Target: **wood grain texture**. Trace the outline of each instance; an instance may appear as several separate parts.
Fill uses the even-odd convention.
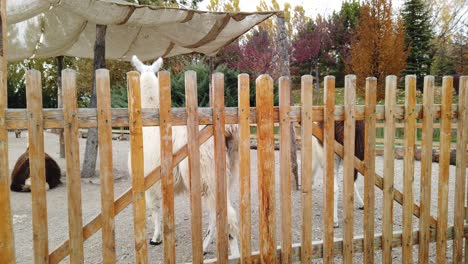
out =
[[[86,240],[99,231],[102,226],[102,214],[98,214],[83,227],[83,239]],[[58,263],[68,255],[70,251],[70,245],[68,240],[66,240],[49,255],[49,259],[50,263]],[[132,201],[132,188],[128,188],[114,203],[115,207],[115,215],[121,213]],[[145,176],[145,191],[147,190],[160,180],[160,165]],[[173,162],[172,166],[173,168],[178,165],[181,161],[187,157],[188,153],[187,143],[173,154]],[[199,136],[200,145],[204,143],[213,135],[213,126],[207,126],[200,131]]]
[[[423,112],[424,110],[422,133],[421,167],[420,186],[420,201],[421,215],[419,225],[420,232],[419,263],[428,263],[429,245],[429,226],[431,202],[432,164],[432,160],[433,126],[433,109],[434,87],[434,78],[427,76],[424,80],[424,95],[423,99],[424,107]],[[448,125],[448,138],[449,142],[445,141],[441,146],[449,143],[446,147],[450,147],[450,120],[447,121],[446,117],[442,116],[441,123],[442,121],[441,128]],[[449,99],[442,97],[443,103],[445,105],[442,110],[446,113],[447,111],[446,107],[449,107],[448,112],[450,112],[451,93],[445,94],[448,91],[443,91],[443,94],[450,95]],[[448,180],[448,163],[447,165],[446,175],[441,178],[439,173],[439,185],[441,181],[445,176]],[[442,128],[440,131],[441,132],[441,141],[446,135],[442,135],[447,130]],[[439,216],[437,226],[440,226],[441,222],[441,218]],[[440,202],[441,198],[439,193],[438,201]],[[439,171],[445,169],[441,167],[439,167]],[[437,234],[442,238],[443,234]],[[445,231],[447,226],[445,225]]]
[[[203,263],[202,211],[202,205],[201,196],[202,190],[201,185],[200,162],[200,154],[198,136],[199,128],[197,111],[198,109],[197,82],[197,76],[195,71],[187,71],[185,74],[185,92],[186,100],[187,122],[187,133],[189,157],[188,160],[189,164],[190,186],[191,219],[192,249],[192,263]]]
[[[241,253],[240,260],[241,264],[246,264],[250,263],[250,256],[252,251],[251,238],[251,220],[252,216],[251,207],[251,177],[250,170],[251,168],[250,153],[250,84],[249,75],[245,74],[240,74],[238,77],[238,91],[239,138],[239,164],[240,198],[240,238],[240,246],[241,244],[240,253]]]
[[[69,234],[70,246],[74,249],[70,254],[70,263],[84,263],[84,258],[82,221],[82,203],[81,186],[80,165],[78,131],[77,104],[76,72],[69,69],[61,71],[62,79],[64,121],[65,128],[63,133],[65,149],[66,169],[67,185],[68,217]]]
[[[221,73],[216,73],[212,75],[213,95],[212,108],[213,106],[214,136],[214,155],[216,158],[215,167],[216,189],[216,207],[217,215],[216,219],[217,245],[217,258],[220,263],[228,263],[229,236],[229,232],[227,218],[227,190],[226,167],[226,156],[225,131],[224,102],[224,75]]]
[[[447,255],[447,240],[445,235],[444,237],[444,230],[447,230],[448,214],[448,193],[450,173],[450,153],[451,127],[452,119],[450,114],[453,92],[453,77],[444,77],[442,81],[442,110],[440,123],[440,146],[439,169],[439,179],[437,207],[437,237],[436,241],[437,245],[436,252],[437,252],[436,259],[436,263],[445,263]]]
[[[313,253],[313,259],[321,259],[323,256],[323,245],[322,241],[315,241],[312,243]],[[359,253],[363,252],[364,248],[364,240],[363,236],[359,235],[355,237],[353,245],[353,250],[355,253]],[[293,262],[296,263],[301,261],[300,257],[302,249],[301,243],[294,243],[293,246]],[[402,243],[402,232],[400,231],[393,232],[392,245],[395,248],[401,247]],[[343,249],[343,239],[337,238],[334,242],[334,251],[335,256],[340,256]],[[375,250],[380,250],[382,246],[382,234],[376,232],[374,239]],[[251,263],[255,264],[260,263],[260,252],[256,251],[252,253],[252,261]],[[452,240],[454,234],[453,227],[449,227],[444,234],[446,234],[447,240]],[[419,231],[414,231],[412,235],[413,240],[411,242],[413,246],[418,244]],[[431,228],[430,233],[430,242],[435,242],[436,238],[436,230]],[[231,258],[229,262],[231,264],[235,264],[239,262],[239,258]],[[211,264],[216,263],[216,259],[211,259],[204,262],[206,264]],[[278,260],[281,251],[281,247],[277,246],[277,258]],[[468,226],[465,226],[464,231],[465,236],[468,236]],[[320,264],[320,260],[318,261]]]
[[[312,131],[312,120],[313,116],[312,112],[313,98],[313,77],[310,75],[306,75],[301,77],[301,107],[302,105],[301,122],[301,190],[302,212],[301,241],[302,241],[301,260],[304,263],[312,263],[312,222],[313,224],[312,211],[312,161],[313,158],[312,153],[312,138],[309,131]]]
[[[6,119],[7,99],[7,63],[6,54],[7,46],[6,0],[0,0],[0,28],[1,32],[0,49],[0,213],[1,217],[0,228],[0,251],[0,259],[7,264],[15,263],[16,259],[14,238],[12,213],[10,203],[10,179],[9,174],[8,135]]]
[[[116,263],[115,240],[115,218],[114,195],[114,179],[113,170],[112,147],[112,139],[111,112],[110,81],[109,71],[106,69],[98,69],[96,72],[96,82],[98,121],[98,138],[100,166],[100,174],[102,227],[102,243],[103,263]]]
[[[267,75],[260,75],[256,80],[256,94],[257,120],[263,120],[257,125],[258,145],[257,153],[258,165],[259,223],[259,232],[261,263],[276,263],[276,224],[275,191],[275,178],[274,155],[274,136],[273,113],[273,81],[271,77]]]
[[[355,112],[356,90],[356,75],[346,75],[345,79],[344,103],[345,109],[344,134],[343,144],[344,146],[343,173],[343,197],[342,195],[343,203],[343,263],[353,264],[353,248],[354,226],[354,168],[355,144]]]
[[[146,210],[144,178],[144,165],[143,138],[141,112],[141,101],[140,78],[140,73],[133,71],[127,74],[128,103],[129,113],[129,117],[131,168],[132,187],[134,240],[135,254],[135,263],[141,263],[143,264],[148,262],[148,254],[146,236]]]
[[[334,120],[335,96],[335,78],[332,76],[325,76],[324,99],[324,123],[323,127],[324,135],[323,139],[324,153],[324,164],[323,168],[324,176],[324,186],[323,199],[324,203],[323,208],[324,208],[323,223],[323,248],[324,254],[323,258],[324,263],[333,263],[333,249],[334,223],[333,219],[334,195],[334,136],[335,123]]]
[[[363,255],[364,263],[374,263],[374,248],[375,206],[375,148],[376,126],[375,107],[376,109],[376,99],[377,79],[374,77],[370,77],[366,79],[366,88],[365,103],[366,107],[365,112],[365,145],[364,164],[365,168],[364,173],[364,220],[363,224],[364,234],[364,244]]]
[[[320,140],[323,140],[323,132],[320,126],[316,124],[312,124],[312,134]],[[355,169],[362,174],[365,175],[365,171],[366,171],[364,162],[355,157],[354,162]],[[395,201],[401,205],[403,205],[403,194],[397,189],[393,188],[392,190],[394,194],[393,197],[394,201]],[[342,158],[344,157],[344,150],[343,145],[336,141],[335,142],[335,154]],[[377,173],[375,173],[374,182],[375,180],[375,186],[382,190],[383,190],[383,186],[384,178]],[[420,208],[417,204],[413,204],[413,215],[420,218]],[[437,222],[431,215],[430,217],[430,224],[431,228],[436,228]]]
[[[280,199],[281,221],[281,245],[282,249],[281,256],[281,263],[292,263],[292,227],[291,220],[292,222],[291,213],[291,167],[291,132],[290,127],[291,123],[288,115],[290,110],[290,81],[288,77],[279,77],[279,100],[280,114],[279,118],[280,132]]]
[[[413,258],[412,253],[413,249],[411,244],[412,238],[412,210],[414,197],[413,193],[414,171],[414,155],[416,132],[416,115],[415,111],[416,97],[416,75],[407,75],[405,81],[405,126],[404,133],[405,141],[404,146],[405,152],[403,174],[403,193],[404,197],[403,204],[403,215],[402,246],[402,263],[411,263]],[[428,105],[424,104],[426,108]]]
[[[392,246],[391,242],[393,235],[392,236],[393,225],[393,210],[394,188],[394,145],[393,143],[395,135],[395,126],[394,109],[396,102],[396,84],[397,80],[396,76],[387,76],[385,86],[386,91],[385,102],[385,114],[384,143],[384,161],[383,196],[383,227],[382,248],[383,252],[382,261],[385,263],[391,263],[392,257],[391,258]]]
[[[454,212],[454,227],[453,250],[453,263],[461,263],[463,259],[463,234],[464,216],[466,181],[467,173],[466,175],[466,170],[468,163],[466,160],[467,155],[465,149],[468,139],[468,76],[464,76],[460,78],[459,103],[460,115],[458,119],[457,147],[455,189],[455,196],[454,201],[455,205]],[[465,248],[465,254],[468,254],[468,248]]]
[[[28,122],[26,110],[22,109],[6,109],[6,119],[7,129],[27,129],[27,122]],[[55,109],[44,109],[44,129],[55,128],[63,128],[63,111]],[[96,109],[90,108],[81,108],[78,110],[79,128],[85,128],[96,127]],[[112,127],[128,127],[128,108],[116,108],[112,110]],[[160,122],[159,113],[159,109],[149,109],[143,108],[142,112],[143,126],[158,126]],[[187,116],[185,108],[173,108],[171,111],[173,126],[177,126],[186,125],[186,120]],[[199,108],[198,114],[200,125],[213,125],[212,108]],[[238,107],[225,107],[225,120],[226,124],[238,124]],[[323,106],[314,106],[312,110],[313,122],[322,122],[324,117],[323,112]],[[297,106],[291,106],[291,110],[290,117],[292,122],[300,122],[301,107]],[[344,120],[344,106],[335,106],[334,113],[335,122]],[[394,111],[394,116],[395,120],[404,120],[404,105],[396,105]],[[384,105],[376,105],[376,120],[385,120],[385,109]],[[363,104],[356,106],[356,120],[363,120],[365,107]],[[251,124],[257,124],[256,107],[251,107],[250,112],[250,120]],[[434,105],[434,119],[440,118],[441,105]],[[273,116],[275,123],[279,122],[279,107],[273,107]],[[452,105],[452,110],[451,114],[452,118],[458,117],[458,105]],[[419,104],[415,106],[418,113],[418,120],[422,120],[422,105]],[[382,126],[378,122],[377,127]],[[419,123],[417,127],[422,127]],[[397,123],[396,127],[400,127]]]
[[[48,235],[47,214],[46,191],[45,165],[44,138],[42,120],[42,94],[41,75],[39,71],[35,70],[28,70],[26,74],[26,87],[27,109],[29,118],[28,127],[28,140],[30,168],[32,208],[33,235],[34,263],[48,263]]]

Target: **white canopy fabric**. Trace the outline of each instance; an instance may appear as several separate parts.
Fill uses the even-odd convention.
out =
[[[132,55],[136,54],[143,60],[153,59],[160,56],[167,57],[195,52],[211,55],[215,54],[223,47],[259,23],[278,13],[274,12],[240,13],[210,12],[185,9],[147,6],[141,6],[119,0],[9,0],[7,4],[8,44],[7,51],[7,60],[12,61],[33,57],[50,57],[62,55],[73,56],[84,58],[93,58],[93,52],[96,30],[96,24],[107,25],[106,40],[106,58],[130,60]]]

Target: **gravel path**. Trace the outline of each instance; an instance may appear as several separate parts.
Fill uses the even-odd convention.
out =
[[[32,263],[32,233],[31,202],[30,193],[18,193],[12,192],[11,196],[14,219],[15,241],[17,263]],[[49,239],[50,252],[68,238],[68,226],[66,188],[64,184],[55,189],[48,191],[47,196]],[[176,245],[177,263],[191,261],[190,226],[190,205],[188,196],[180,196],[175,199],[176,225]],[[118,263],[134,263],[132,211],[131,205],[116,217],[116,249]],[[127,158],[129,146],[128,141],[113,141],[114,173],[116,178],[115,185],[115,196],[117,197],[131,186],[131,180],[128,175],[127,168]],[[82,201],[84,224],[89,221],[100,212],[100,186],[97,177],[90,180],[82,180]],[[322,179],[320,171],[313,185],[313,240],[321,240],[322,220]],[[252,182],[252,233],[253,250],[258,250],[258,211],[256,151],[252,149],[251,154],[252,164],[251,168]],[[99,232],[85,242],[85,263],[102,263],[101,246],[101,233]],[[293,213],[292,217],[293,229],[293,243],[300,243],[301,231],[301,193],[293,190],[292,195]],[[9,150],[10,172],[17,158],[27,148],[27,133],[23,131],[22,138],[16,139],[13,133],[9,133]],[[65,168],[65,160],[58,158],[58,138],[56,134],[46,133],[45,138],[46,152],[55,158],[64,172]],[[438,165],[433,163],[432,170],[433,174],[431,211],[432,215],[437,215],[437,199]],[[453,202],[455,167],[450,165],[449,208],[449,225],[453,224]],[[382,213],[382,192],[376,188],[376,233],[381,233]],[[395,160],[395,187],[402,191],[403,160]],[[152,263],[162,263],[162,246],[149,246],[149,258]],[[355,206],[355,235],[362,235],[363,212]],[[414,184],[415,200],[419,203],[419,189],[420,161],[415,161],[415,179]],[[401,206],[395,205],[394,230],[401,230]],[[278,245],[280,240],[279,198],[279,185],[277,185],[276,205],[277,209],[277,231]],[[238,209],[238,187],[237,183],[232,187],[234,205]],[[215,258],[215,242],[209,246],[210,253],[205,255],[205,259]],[[395,263],[400,263],[401,249],[394,249],[393,258]],[[383,157],[377,157],[376,164],[376,170],[382,174]],[[85,139],[80,139],[80,153],[82,162],[85,143]],[[279,173],[279,153],[275,152],[276,173]],[[335,228],[335,238],[342,238],[342,228]],[[430,256],[433,263],[435,258],[435,245],[431,245]],[[357,183],[363,195],[363,177],[359,177]],[[205,211],[203,215],[204,227],[206,229],[209,215]],[[355,254],[355,263],[362,263],[362,258],[361,254]],[[451,262],[451,244],[449,240],[448,262]],[[381,262],[380,252],[376,252],[376,263]],[[413,218],[414,229],[419,225],[417,219]],[[417,261],[417,247],[414,247],[414,260]],[[341,195],[339,205],[339,214],[341,217]],[[151,231],[147,230],[147,238],[151,237]],[[334,262],[341,262],[340,258],[336,257]],[[339,180],[341,189],[341,177],[340,173]],[[148,220],[148,229],[151,227]],[[64,183],[66,178],[61,178]]]

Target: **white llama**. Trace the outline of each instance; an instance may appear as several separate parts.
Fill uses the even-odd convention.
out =
[[[214,171],[215,158],[214,155],[214,140],[211,138],[200,146],[200,169],[202,189],[202,196],[204,200],[204,204],[207,204],[210,214],[209,226],[203,242],[203,248],[205,252],[215,233],[216,221],[216,183]],[[157,59],[151,66],[143,64],[136,56],[132,56],[132,63],[141,74],[140,79],[141,90],[142,108],[159,108],[159,83],[156,74],[162,65],[162,58]],[[144,163],[144,173],[146,175],[160,165],[160,127],[143,127]],[[154,234],[149,243],[155,245],[162,243],[161,232],[161,214],[162,200],[161,183],[159,181],[146,192],[146,200],[147,208],[151,215],[154,223]],[[238,176],[238,127],[235,125],[227,125],[225,130],[227,151],[226,158],[226,167],[228,186]],[[173,172],[174,178],[174,191],[176,195],[188,192],[190,184],[189,180],[188,159],[186,158],[175,167]],[[239,252],[237,239],[238,235],[237,219],[237,215],[235,210],[231,204],[228,190],[227,197],[227,205],[229,232],[229,239],[231,255],[238,256]],[[185,126],[172,126],[172,132],[173,150],[176,151],[187,143],[187,130]],[[129,157],[129,171],[131,172],[130,155]],[[200,130],[204,127],[200,125]]]

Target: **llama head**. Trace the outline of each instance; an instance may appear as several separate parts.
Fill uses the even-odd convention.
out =
[[[141,73],[140,78],[141,91],[142,107],[146,108],[150,108],[159,107],[159,83],[156,74],[162,66],[163,60],[162,58],[157,59],[152,65],[146,65],[143,63],[134,55],[132,58],[132,63],[139,72]]]
[[[132,58],[132,63],[138,71],[142,74],[147,72],[156,74],[155,73],[161,68],[163,61],[163,60],[161,57],[156,60],[152,65],[146,65],[140,61],[136,55],[135,54]]]

